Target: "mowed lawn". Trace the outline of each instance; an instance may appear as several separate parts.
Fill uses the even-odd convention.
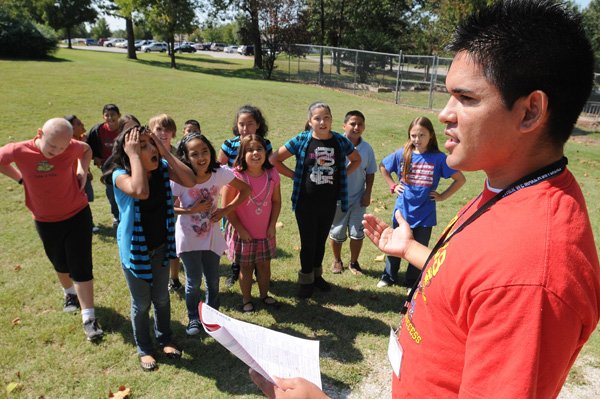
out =
[[[184,332],[187,321],[184,300],[172,294],[172,319],[176,341],[185,353],[179,363],[158,357],[160,370],[145,374],[140,368],[133,341],[129,312],[129,294],[121,269],[111,226],[111,217],[97,169],[93,167],[96,199],[91,205],[96,224],[102,228],[93,241],[97,315],[106,333],[104,340],[96,345],[85,342],[79,314],[62,313],[62,292],[34,228],[30,213],[24,206],[22,187],[0,175],[0,355],[1,397],[20,398],[104,398],[121,385],[131,388],[135,398],[261,398],[248,376],[246,366],[206,334],[188,338]],[[51,61],[24,61],[0,60],[0,145],[33,137],[37,128],[48,118],[74,113],[90,128],[101,119],[102,105],[116,102],[123,114],[132,113],[143,121],[163,111],[174,117],[180,134],[185,119],[200,119],[203,131],[217,148],[231,133],[234,115],[240,106],[249,102],[261,108],[269,122],[269,137],[275,149],[302,129],[307,118],[307,106],[316,99],[328,102],[333,110],[334,130],[340,131],[345,111],[359,109],[368,117],[364,138],[372,144],[378,161],[404,143],[409,120],[425,114],[435,121],[440,147],[444,142],[442,128],[433,113],[356,96],[314,86],[264,81],[247,60],[217,59],[200,55],[178,56],[179,70],[168,69],[169,60],[165,54],[139,54],[139,61],[128,61],[123,54],[61,49]],[[360,259],[366,275],[357,278],[347,271],[337,276],[328,272],[333,258],[328,248],[324,262],[325,278],[335,284],[331,293],[318,293],[310,300],[302,301],[295,299],[299,244],[299,237],[290,204],[291,182],[282,179],[283,204],[278,233],[278,258],[272,262],[273,294],[284,304],[280,310],[264,310],[248,315],[240,313],[241,297],[239,287],[228,289],[223,284],[230,267],[225,256],[221,261],[221,311],[233,317],[320,342],[322,376],[326,393],[342,398],[366,382],[381,384],[385,393],[390,379],[377,377],[390,371],[386,355],[390,324],[396,328],[406,289],[395,287],[381,290],[375,287],[384,264],[376,259],[380,254],[370,242],[366,242]],[[586,143],[568,142],[569,166],[583,186],[596,238],[600,238],[600,135],[577,130]],[[438,225],[432,236],[437,237],[445,224],[466,201],[482,190],[483,173],[467,173],[467,184],[450,200],[438,204]],[[377,174],[370,211],[389,221],[394,201],[381,177]],[[600,362],[600,337],[596,333],[583,351]],[[586,383],[582,373],[575,369],[573,383]],[[343,261],[347,264],[349,257],[346,244]]]

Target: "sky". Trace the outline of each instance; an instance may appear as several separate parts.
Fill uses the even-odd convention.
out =
[[[125,23],[123,19],[121,18],[116,18],[112,17],[104,16],[108,23],[110,28],[112,31],[120,29],[124,30],[125,28]],[[580,6],[581,9],[585,8],[589,4],[591,0],[575,0],[575,3]]]

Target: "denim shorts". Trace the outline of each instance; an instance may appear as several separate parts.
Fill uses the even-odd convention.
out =
[[[347,212],[342,212],[341,208],[341,204],[338,203],[330,231],[329,236],[333,241],[340,242],[344,242],[347,238],[348,234],[352,240],[360,240],[364,239],[364,234],[362,221],[367,208],[360,205],[360,201],[358,201],[351,205]]]

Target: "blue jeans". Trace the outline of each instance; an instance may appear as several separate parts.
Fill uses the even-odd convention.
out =
[[[184,266],[186,277],[185,296],[189,320],[199,320],[199,314],[198,307],[201,300],[201,294],[200,289],[203,275],[205,279],[206,293],[205,302],[214,309],[218,309],[220,304],[219,297],[219,266],[220,256],[214,252],[209,250],[199,250],[197,251],[184,252],[179,254]]]
[[[151,303],[154,307],[154,332],[159,345],[163,346],[172,343],[170,300],[168,288],[169,272],[169,267],[161,265],[164,259],[165,245],[153,251],[150,251],[153,280],[151,284],[134,276],[131,271],[123,267],[123,271],[131,294],[131,317],[133,332],[139,356],[152,355],[154,352],[149,330],[149,312]]]
[[[398,273],[400,266],[401,258],[391,256],[387,255],[385,261],[385,269],[382,275],[381,279],[395,284],[399,284],[398,277]],[[416,227],[412,229],[413,236],[416,241],[426,246],[428,246],[432,231],[432,227]],[[409,263],[403,284],[406,287],[412,287],[420,275],[421,270]],[[393,224],[393,228],[398,227],[397,223],[394,218]]]

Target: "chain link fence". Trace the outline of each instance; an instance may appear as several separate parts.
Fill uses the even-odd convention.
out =
[[[320,85],[399,104],[439,110],[444,106],[448,98],[444,83],[446,75],[452,59],[434,56],[382,53],[368,51],[321,46],[296,44],[292,46],[278,57],[273,77],[278,80]]]
[[[295,44],[278,56],[273,74],[273,79],[325,86],[402,105],[438,110],[443,108],[449,97],[445,87],[445,79],[452,59],[434,56],[382,53],[360,50],[313,45]],[[600,74],[595,74],[595,84],[594,93],[582,112],[582,117],[591,118],[594,123],[600,124]]]

